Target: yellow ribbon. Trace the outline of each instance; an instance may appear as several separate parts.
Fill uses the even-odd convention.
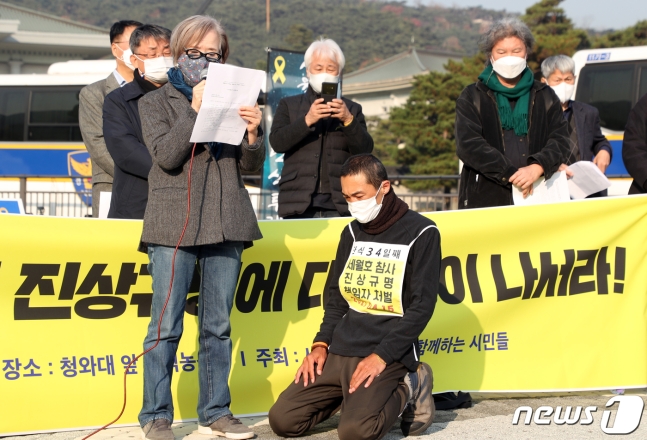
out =
[[[283,72],[286,64],[285,59],[281,56],[277,56],[274,62],[274,66],[276,71],[272,78],[273,82],[280,82],[281,84],[285,84],[286,78]]]

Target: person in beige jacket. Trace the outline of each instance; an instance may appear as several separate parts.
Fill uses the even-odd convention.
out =
[[[117,63],[117,68],[106,78],[91,84],[82,89],[79,96],[79,122],[81,134],[92,163],[92,212],[94,218],[98,217],[100,192],[112,192],[112,186],[114,170],[114,163],[106,147],[103,134],[103,107],[104,99],[109,93],[133,80],[133,67],[130,61],[129,39],[133,30],[142,24],[136,21],[125,20],[114,23],[110,30],[110,40],[113,54]]]

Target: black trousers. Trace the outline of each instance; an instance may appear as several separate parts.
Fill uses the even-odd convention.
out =
[[[351,378],[362,357],[349,357],[329,354],[321,376],[317,376],[314,383],[310,383],[304,388],[302,379],[297,385],[293,381],[280,396],[269,412],[269,422],[272,429],[277,435],[284,437],[294,437],[302,435],[319,423],[329,418],[341,408],[341,415],[337,434],[341,440],[365,440],[381,439],[391,428],[402,412],[408,399],[409,390],[403,380],[408,371],[401,363],[392,363],[366,389],[363,383],[352,395],[348,392]]]

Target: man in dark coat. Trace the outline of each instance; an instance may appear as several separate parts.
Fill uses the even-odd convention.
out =
[[[99,216],[101,192],[111,192],[114,172],[114,164],[110,154],[107,150],[103,134],[102,107],[106,96],[112,91],[124,86],[133,80],[132,66],[130,60],[129,38],[133,30],[142,23],[130,20],[124,20],[112,24],[110,31],[110,40],[112,48],[112,53],[116,60],[117,68],[106,78],[91,84],[81,89],[79,97],[79,126],[84,143],[91,158],[92,168],[92,211],[95,218]]]
[[[647,193],[647,94],[641,98],[630,112],[624,135],[622,155],[626,167],[630,175],[634,178],[628,194],[638,194]]]
[[[157,89],[167,81],[164,73],[154,74],[151,67],[160,61],[149,62],[161,57],[171,57],[169,44],[171,31],[160,26],[146,24],[137,28],[131,33],[130,43],[132,64],[136,67],[134,74],[134,81],[110,93],[105,99],[103,110],[103,129],[107,148],[114,161],[114,177],[111,201],[108,218],[143,219],[148,198],[148,175],[152,165],[151,157],[143,138],[138,106],[139,99],[147,93]],[[150,72],[146,73],[146,63],[147,59]]]
[[[604,174],[612,159],[612,147],[601,131],[599,112],[595,107],[571,99],[575,88],[575,63],[572,58],[565,55],[555,55],[544,60],[541,67],[543,77],[541,81],[551,86],[560,100],[565,119],[567,123],[571,142],[571,148],[565,162],[567,166],[579,161],[593,161],[597,166]],[[593,194],[589,197],[607,196],[607,190]]]
[[[340,173],[342,164],[352,155],[372,152],[374,142],[367,130],[365,119],[360,105],[344,98],[334,99],[326,104],[321,96],[322,82],[339,83],[339,75],[345,65],[345,58],[340,48],[334,41],[321,39],[312,43],[305,55],[305,63],[310,84],[305,94],[284,98],[280,101],[271,127],[270,142],[274,151],[285,154],[283,170],[279,184],[279,215],[284,218],[336,217],[349,215],[347,204],[341,192]]]

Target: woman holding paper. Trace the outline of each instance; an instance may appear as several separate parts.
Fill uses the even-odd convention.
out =
[[[247,130],[239,145],[208,143],[191,144],[190,139],[201,104],[205,83],[202,72],[209,64],[222,62],[222,28],[217,20],[206,16],[193,16],[179,23],[173,31],[170,44],[175,67],[168,71],[169,83],[140,99],[139,106],[143,135],[153,163],[149,178],[149,199],[144,218],[142,241],[147,247],[150,262],[148,268],[153,280],[153,293],[151,318],[144,344],[145,350],[154,346],[158,338],[158,325],[161,329],[159,344],[144,356],[144,395],[139,420],[146,439],[174,439],[170,425],[174,417],[171,381],[179,341],[182,334],[186,299],[195,271],[199,277],[200,293],[198,300],[199,344],[198,360],[199,392],[197,413],[200,433],[221,435],[241,439],[253,437],[253,432],[231,415],[228,383],[231,361],[230,316],[243,248],[262,237],[240,170],[257,171],[263,164],[265,151],[260,124],[262,115],[258,107],[240,107],[239,114],[247,124]]]
[[[533,184],[541,177],[550,178],[565,160],[570,150],[567,124],[563,116],[560,101],[550,87],[535,80],[526,60],[535,40],[526,24],[516,19],[504,19],[494,24],[483,37],[482,47],[487,57],[487,65],[475,84],[467,86],[456,102],[456,118],[455,131],[457,155],[463,162],[459,194],[459,209],[512,205],[512,185],[519,187],[525,197],[532,193]]]

